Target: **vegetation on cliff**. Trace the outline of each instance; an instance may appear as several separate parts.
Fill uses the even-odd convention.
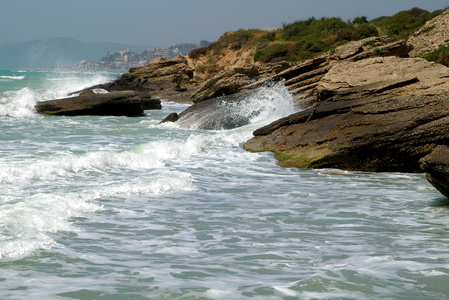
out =
[[[430,53],[426,54],[422,56],[421,57],[429,61],[433,61],[437,63],[442,64],[449,67],[449,48],[448,44],[441,46],[436,50]]]
[[[441,14],[445,10],[438,10],[431,13],[425,10],[418,8],[413,8],[410,10],[402,11],[390,17],[380,17],[373,20],[370,23],[376,26],[379,30],[382,35],[386,35],[393,38],[398,39],[406,37],[410,35],[421,27],[429,20]]]
[[[194,59],[212,53],[219,55],[225,49],[236,50],[254,48],[254,61],[267,62],[285,61],[296,62],[311,58],[326,52],[334,51],[336,47],[348,42],[375,36],[386,36],[398,40],[408,36],[422,26],[429,20],[441,14],[444,10],[439,10],[432,13],[419,8],[412,8],[411,10],[403,11],[389,17],[382,17],[369,21],[363,16],[345,22],[339,18],[325,18],[317,19],[313,17],[306,20],[298,21],[291,24],[283,24],[283,28],[269,31],[257,29],[249,30],[241,30],[224,34],[218,41],[211,44],[207,47],[196,49],[190,52],[189,56]],[[210,64],[210,69],[215,64]]]

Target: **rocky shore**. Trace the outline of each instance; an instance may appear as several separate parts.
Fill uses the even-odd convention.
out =
[[[244,149],[255,152],[270,151],[274,153],[280,165],[286,167],[319,168],[336,168],[350,170],[400,172],[426,172],[428,180],[445,195],[449,197],[449,147],[449,85],[449,67],[416,57],[449,43],[449,9],[439,16],[431,20],[410,38],[396,41],[383,37],[374,37],[340,46],[333,52],[294,64],[286,62],[268,63],[256,63],[253,58],[256,49],[241,47],[242,41],[229,44],[226,49],[209,48],[186,57],[181,55],[171,60],[162,58],[153,60],[145,67],[133,68],[114,82],[100,86],[111,93],[127,93],[129,99],[140,98],[141,104],[148,100],[142,93],[150,94],[152,99],[163,98],[179,102],[194,103],[188,110],[189,114],[201,114],[207,122],[220,123],[226,128],[226,114],[209,114],[223,95],[237,95],[250,92],[269,82],[282,81],[293,96],[301,111],[254,131],[254,137],[244,144]],[[182,121],[183,115],[172,115],[166,121]],[[204,72],[206,65],[215,71]],[[38,112],[45,104],[38,104]]]

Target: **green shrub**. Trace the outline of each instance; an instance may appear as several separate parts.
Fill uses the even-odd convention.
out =
[[[449,46],[447,45],[443,45],[433,52],[422,56],[421,57],[429,61],[434,61],[434,62],[442,64],[446,66],[449,66]]]
[[[202,48],[197,48],[190,51],[188,55],[189,55],[190,58],[195,59],[199,58],[199,57],[207,54],[208,52],[208,48],[206,47],[200,47]]]
[[[255,61],[269,62],[274,60],[277,59],[277,60],[286,59],[288,60],[287,56],[289,55],[289,52],[286,44],[276,43],[274,43],[260,50],[256,51],[254,58]]]
[[[386,53],[382,50],[378,48],[375,48],[372,53],[373,56],[381,56],[385,54]]]
[[[415,7],[410,10],[400,12],[390,17],[382,17],[372,20],[371,23],[377,26],[386,34],[391,37],[398,39],[411,34],[425,24],[425,22],[441,13],[437,12],[431,13],[425,10]]]
[[[272,31],[268,32],[260,38],[268,41],[275,41],[276,37],[276,33],[275,31]]]
[[[252,29],[225,33],[219,40],[205,47],[191,51],[190,55],[193,59],[211,52],[218,57],[225,48],[236,50],[252,47],[256,49],[254,60],[266,62],[285,60],[294,62],[311,58],[319,54],[335,50],[335,48],[347,42],[375,36],[384,35],[398,39],[408,35],[420,28],[426,21],[442,13],[444,9],[431,13],[418,7],[407,11],[400,12],[390,17],[381,17],[370,21],[364,16],[357,17],[352,21],[345,22],[338,18],[323,18],[317,19],[313,17],[306,20],[299,21],[289,24],[283,24],[283,29],[268,31]],[[382,51],[375,49],[372,54],[379,56],[383,55]],[[373,47],[380,45],[373,41],[365,45]],[[442,57],[436,61],[445,61]]]
[[[356,17],[353,21],[352,23],[355,24],[364,24],[368,23],[367,17],[366,16],[362,16],[360,17]]]

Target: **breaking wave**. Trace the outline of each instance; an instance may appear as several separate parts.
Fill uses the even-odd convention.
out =
[[[19,80],[23,80],[27,77],[23,76],[0,76],[0,81],[4,81]]]
[[[281,81],[277,83],[268,85],[253,91],[235,95],[219,97],[219,98],[204,101],[204,103],[200,102],[195,110],[188,111],[176,122],[182,126],[194,129],[202,129],[211,130],[230,129],[248,125],[264,125],[295,112],[296,109],[294,105],[293,98],[285,86]]]

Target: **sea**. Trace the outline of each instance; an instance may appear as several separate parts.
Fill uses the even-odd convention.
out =
[[[278,167],[272,153],[251,153],[243,150],[242,144],[251,137],[253,130],[298,110],[283,83],[263,87],[235,104],[235,111],[249,118],[248,124],[237,128],[202,130],[192,122],[188,127],[175,123],[159,123],[168,114],[185,110],[189,105],[162,100],[163,110],[150,110],[142,117],[86,116],[69,117],[39,115],[33,110],[36,102],[65,97],[76,91],[117,78],[121,74],[101,72],[76,72],[60,70],[2,70],[0,74],[0,299],[449,299],[449,201],[427,182],[424,174],[355,172],[332,169],[311,170]]]

